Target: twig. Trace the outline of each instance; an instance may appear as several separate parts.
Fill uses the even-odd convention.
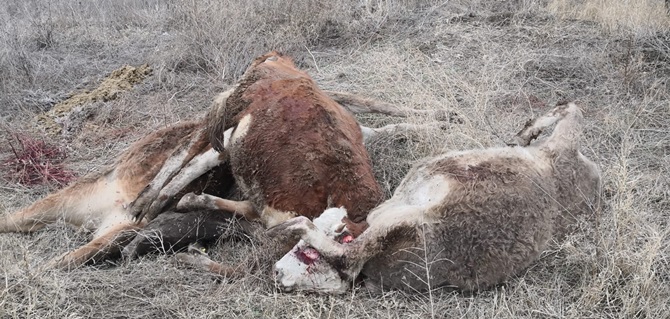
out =
[[[316,69],[319,74],[321,72],[317,64],[314,56],[307,46],[306,45],[304,46],[305,48],[312,58],[313,61]]]

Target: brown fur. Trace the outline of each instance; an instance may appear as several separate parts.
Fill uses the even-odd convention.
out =
[[[268,227],[296,215],[316,216],[315,208],[321,208],[328,200],[335,205],[342,204],[352,208],[351,219],[357,222],[363,221],[367,210],[375,204],[381,195],[377,185],[372,183],[367,154],[361,144],[361,130],[350,113],[379,113],[405,116],[418,114],[446,119],[445,114],[454,115],[445,111],[403,110],[389,104],[375,101],[347,93],[321,91],[307,74],[296,69],[290,60],[274,51],[255,59],[234,88],[216,96],[206,120],[210,143],[216,151],[224,152],[226,131],[234,136],[238,130],[255,132],[238,154],[236,167],[252,167],[241,154],[245,154],[258,166],[262,159],[271,165],[261,165],[264,170],[260,177],[256,171],[237,174],[237,178],[254,179],[257,183],[244,188],[246,194],[252,197],[250,203],[238,203],[228,200],[191,196],[181,201],[181,207],[190,209],[215,207],[225,211],[234,211],[250,219],[260,217]],[[183,166],[169,165],[173,169],[161,173],[140,195],[130,208],[139,221],[144,217],[150,220],[163,211],[166,199],[184,187],[185,176],[203,173],[192,169],[181,170]],[[414,130],[424,126],[402,123],[388,125],[381,128],[363,128],[364,138],[369,138],[383,132],[402,130]],[[297,206],[296,195],[286,193],[304,191],[311,197],[307,199],[312,207]],[[355,191],[340,192],[349,182],[359,182],[358,188],[368,187],[362,194]],[[203,155],[194,167],[204,167],[211,159]],[[292,153],[297,149],[313,150],[304,156]],[[328,94],[345,104],[347,109],[336,103]],[[264,194],[273,197],[270,203],[265,203]],[[284,141],[275,141],[273,134],[282,137]],[[322,170],[332,163],[340,166]],[[277,158],[284,160],[281,164],[271,161]],[[190,157],[178,154],[187,162]],[[335,168],[346,170],[340,173]],[[285,155],[285,147],[290,151]]]
[[[262,212],[269,207],[275,210],[313,218],[319,215],[327,206],[329,202],[336,206],[343,206],[348,209],[350,219],[355,222],[363,221],[369,210],[382,200],[382,192],[373,175],[369,157],[364,147],[360,128],[350,113],[326,95],[306,73],[298,70],[288,58],[273,52],[256,59],[245,73],[234,92],[227,99],[225,112],[220,112],[218,117],[209,117],[210,142],[217,149],[221,149],[223,132],[238,123],[246,116],[252,116],[247,134],[227,148],[236,179],[257,211]]]

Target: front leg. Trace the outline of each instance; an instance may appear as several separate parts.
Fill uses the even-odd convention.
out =
[[[220,198],[209,194],[204,194],[197,195],[193,193],[188,193],[181,198],[176,207],[178,211],[210,210],[222,211],[229,212],[242,217],[250,221],[252,221],[260,218],[259,214],[256,211],[250,201],[237,201]]]
[[[429,117],[439,121],[447,121],[456,124],[464,124],[463,119],[456,113],[452,111],[442,109],[430,110],[418,110],[398,107],[389,103],[378,101],[351,93],[325,90],[326,94],[346,109],[355,114],[375,113],[405,118],[410,117]]]
[[[568,103],[556,107],[547,113],[539,117],[526,122],[523,129],[515,136],[516,144],[523,146],[527,146],[541,134],[546,129],[558,121],[569,115],[578,114],[574,117],[582,118],[581,111],[574,103]],[[570,139],[574,139],[574,136],[570,136]],[[578,129],[582,129],[580,125]],[[576,121],[575,122],[580,123],[580,121]],[[556,132],[555,128],[554,132]]]
[[[197,243],[189,245],[188,252],[175,254],[176,263],[209,272],[222,277],[241,277],[245,274],[242,265],[235,267],[231,267],[223,265],[210,259],[204,248]]]

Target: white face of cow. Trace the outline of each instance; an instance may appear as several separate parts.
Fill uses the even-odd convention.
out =
[[[282,290],[286,292],[297,291],[301,291],[325,293],[345,293],[351,283],[342,279],[337,271],[327,262],[321,257],[318,251],[311,247],[301,240],[294,248],[275,264],[274,268],[277,282]],[[317,218],[312,221],[318,229],[326,233],[330,238],[335,238],[342,234],[345,230],[344,224],[340,221],[346,216],[346,210],[343,208],[331,208],[326,210]],[[354,239],[349,235],[342,241],[347,242]]]

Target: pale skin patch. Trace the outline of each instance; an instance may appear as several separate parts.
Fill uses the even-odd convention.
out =
[[[226,148],[230,145],[232,132],[233,132],[234,128],[230,128],[224,132],[224,144],[223,142],[224,148]]]
[[[124,191],[118,180],[114,179],[109,180],[103,179],[95,182],[92,186],[90,192],[81,194],[80,196],[68,198],[71,202],[65,206],[71,207],[69,214],[63,214],[65,221],[71,224],[84,227],[90,229],[97,229],[103,226],[104,222],[109,219],[118,220],[131,220],[131,216],[124,210],[133,198]]]
[[[493,161],[500,158],[515,158],[534,163],[534,167],[535,167],[542,171],[548,171],[552,169],[551,163],[544,154],[540,154],[532,147],[497,147],[480,150],[474,156],[472,151],[452,151],[434,158],[432,161],[438,161],[447,158],[452,158],[461,159],[463,165],[472,166],[477,166],[484,162]]]

